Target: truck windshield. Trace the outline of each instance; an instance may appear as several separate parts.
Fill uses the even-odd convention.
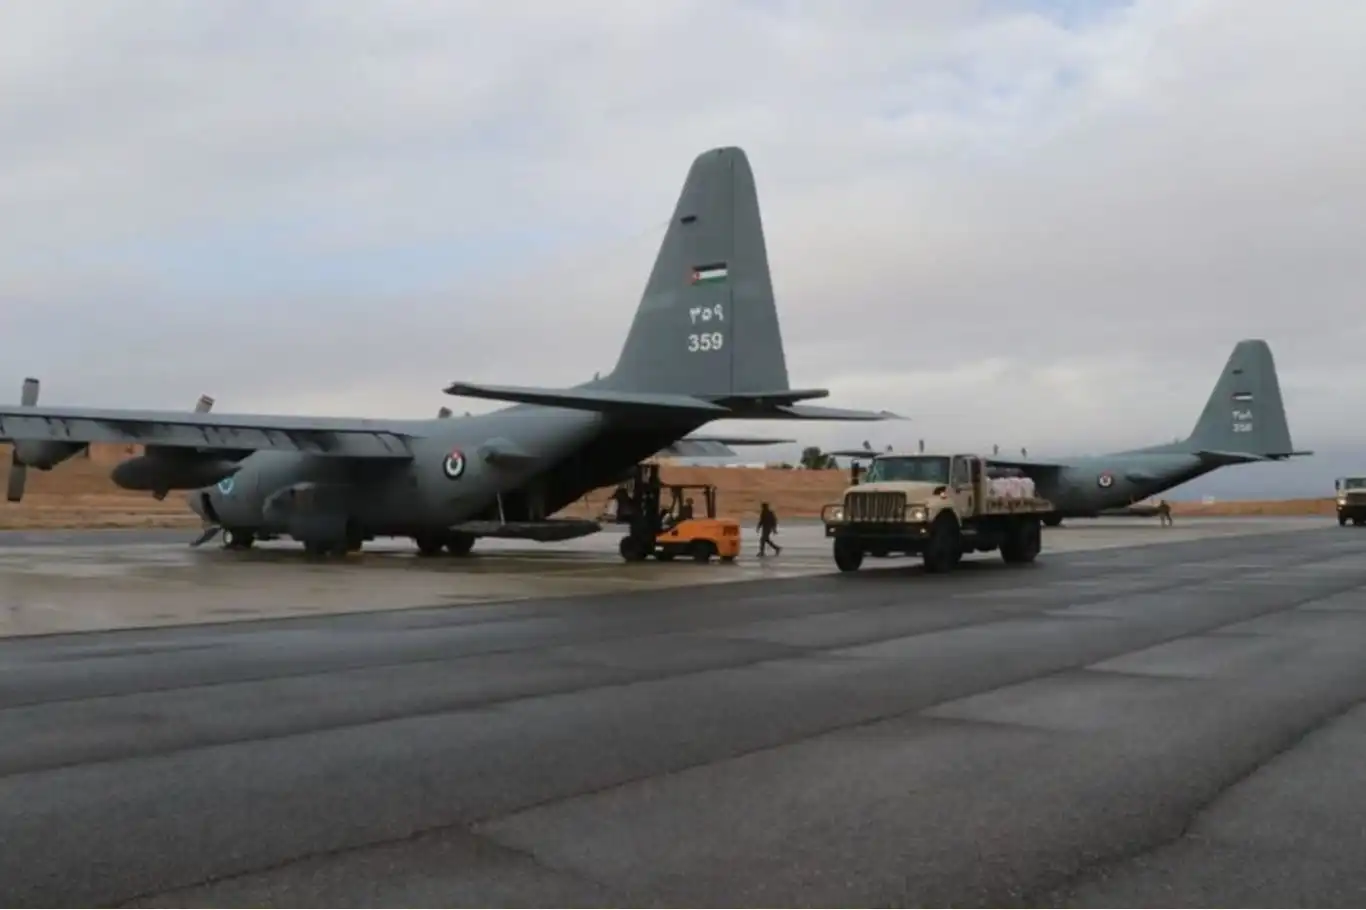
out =
[[[1366,477],[1349,477],[1342,480],[1342,489],[1361,489],[1366,488]]]
[[[905,457],[881,457],[873,460],[864,477],[865,482],[884,482],[888,481],[921,482],[948,484],[950,476],[950,458],[943,456],[909,456]]]

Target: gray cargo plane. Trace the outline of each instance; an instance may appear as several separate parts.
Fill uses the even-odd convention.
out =
[[[37,406],[35,383],[19,406],[0,406],[0,441],[14,441],[11,500],[21,497],[24,467],[48,470],[94,443],[142,443],[145,452],[116,466],[113,480],[125,488],[154,491],[189,489],[189,505],[206,523],[200,544],[222,530],[229,547],[248,547],[256,539],[288,535],[312,553],[352,552],[376,536],[412,537],[422,553],[468,553],[478,536],[566,540],[599,530],[597,523],[549,517],[590,491],[619,481],[639,462],[662,450],[686,451],[688,446],[766,444],[784,440],[687,435],[717,419],[877,421],[896,415],[799,403],[829,395],[824,389],[793,390],[789,382],[754,178],[745,152],[734,147],[709,150],[694,159],[615,368],[608,375],[571,388],[538,388],[454,382],[447,394],[512,403],[512,407],[474,416],[398,420]]]
[[[1191,435],[1182,441],[1101,455],[1072,457],[1054,461],[987,456],[988,468],[993,476],[1025,476],[1032,479],[1039,494],[1058,508],[1043,519],[1046,525],[1057,526],[1067,517],[1096,517],[1107,510],[1121,508],[1165,491],[1217,469],[1231,465],[1282,460],[1314,453],[1293,450],[1272,353],[1265,340],[1253,339],[1237,343]],[[836,450],[828,454],[852,459],[856,465],[877,458],[877,465],[862,475],[866,481],[897,480],[899,457],[922,462],[926,456],[882,455],[865,442],[862,449]]]
[[[1186,440],[1102,455],[1068,458],[1053,462],[991,457],[991,465],[1016,470],[1033,479],[1040,494],[1059,508],[1044,521],[1054,527],[1067,517],[1095,517],[1105,510],[1122,507],[1168,490],[1217,469],[1231,465],[1283,460],[1313,453],[1293,449],[1273,356],[1265,340],[1251,339],[1237,342],[1191,434]]]

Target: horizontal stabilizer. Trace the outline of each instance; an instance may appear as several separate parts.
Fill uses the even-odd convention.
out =
[[[796,443],[794,439],[780,439],[753,437],[703,436],[687,436],[660,450],[659,454],[664,456],[681,457],[710,457],[714,458],[733,457],[737,454],[730,446],[758,446]]]
[[[828,397],[830,391],[822,389],[810,389],[808,390],[779,390],[764,392],[730,393],[717,396],[707,396],[708,400],[738,410],[750,408],[766,408],[795,405],[799,402]]]
[[[634,411],[663,411],[704,415],[712,419],[727,415],[727,408],[691,396],[665,393],[639,393],[615,391],[603,389],[561,389],[477,384],[457,382],[446,387],[445,394],[482,399],[604,413],[626,413]]]
[[[1228,465],[1271,461],[1276,459],[1271,456],[1252,453],[1210,450],[1201,450],[1193,453],[1203,461],[1216,463],[1222,465]]]
[[[809,420],[858,421],[907,420],[907,418],[889,411],[870,411],[809,405],[792,405],[774,408],[770,411],[761,411],[751,414],[746,412],[743,416],[747,419],[786,419]]]

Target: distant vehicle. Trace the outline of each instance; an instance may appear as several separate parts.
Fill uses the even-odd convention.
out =
[[[833,538],[833,560],[842,572],[858,571],[865,556],[884,557],[901,554],[922,556],[927,573],[952,570],[966,553],[999,551],[1006,563],[1031,563],[1041,550],[1041,518],[1055,510],[1052,503],[1036,495],[1031,479],[1012,476],[1008,468],[980,455],[906,454],[876,454],[858,482],[846,490],[840,503],[828,505],[821,512],[827,538]]]
[[[1339,526],[1345,526],[1349,520],[1357,527],[1366,522],[1366,476],[1336,478],[1335,482],[1336,498],[1336,508]]]

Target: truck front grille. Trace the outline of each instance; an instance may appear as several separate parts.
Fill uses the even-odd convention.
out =
[[[903,520],[906,503],[906,495],[900,492],[851,492],[846,495],[844,502],[845,521],[880,522],[898,522]]]
[[[1353,491],[1346,493],[1345,498],[1348,503],[1355,505],[1366,505],[1366,491]]]

